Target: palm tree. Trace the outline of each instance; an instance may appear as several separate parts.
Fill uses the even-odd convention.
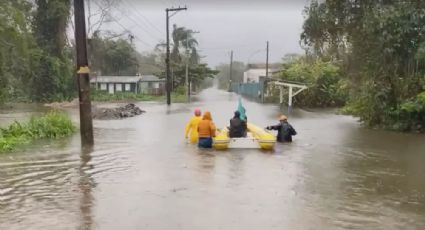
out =
[[[176,24],[173,25],[173,30],[172,35],[173,45],[172,50],[170,56],[171,59],[174,64],[178,64],[182,62],[182,56],[180,52],[180,48],[184,48],[188,50],[190,50],[190,57],[189,57],[192,64],[198,64],[199,62],[199,55],[197,51],[198,42],[197,41],[193,36],[193,31],[184,27],[179,27],[178,28]]]

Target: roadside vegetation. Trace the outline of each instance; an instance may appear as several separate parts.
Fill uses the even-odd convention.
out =
[[[338,71],[338,78],[331,77],[333,73],[324,79],[334,82],[326,90],[332,93],[338,99],[346,98],[344,112],[358,116],[366,126],[392,129],[402,131],[425,131],[425,26],[425,1],[421,0],[403,1],[364,1],[334,0],[320,1],[314,0],[305,11],[306,18],[301,40],[307,52],[307,58],[313,70],[318,63],[334,63],[338,68],[330,72]],[[325,102],[329,102],[330,94],[318,94]],[[286,71],[290,73],[292,69],[298,69],[297,64]],[[348,93],[347,98],[339,93]]]
[[[305,83],[309,88],[309,89],[302,92],[295,98],[297,105],[302,106],[323,108],[324,107],[339,107],[344,106],[348,98],[347,90],[348,86],[346,80],[340,76],[342,73],[339,67],[331,62],[326,62],[319,59],[311,61],[304,56],[302,56],[282,65],[283,69],[277,77],[282,80]]]
[[[21,145],[28,144],[35,140],[40,139],[55,139],[64,137],[68,136],[72,134],[76,131],[76,127],[73,124],[68,115],[61,112],[54,111],[46,114],[40,117],[32,117],[28,122],[22,123],[16,121],[6,128],[0,128],[0,152],[12,151],[17,147]]]
[[[108,92],[98,91],[93,91],[91,96],[92,101],[103,102],[124,102],[147,101],[154,101],[161,102],[161,101],[165,102],[166,100],[166,95],[154,95],[138,94],[126,92],[117,92],[113,94],[109,94]],[[172,92],[171,97],[172,101],[176,103],[183,103],[187,101],[187,97],[185,93],[179,92]]]
[[[75,77],[75,50],[73,36],[69,37],[67,30],[72,22],[72,1],[54,0],[16,0],[12,1],[0,1],[0,104],[7,102],[59,102],[77,97]],[[136,50],[134,40],[138,38],[129,30],[119,34],[110,31],[101,26],[108,20],[117,21],[110,17],[113,10],[117,10],[121,1],[98,0],[97,10],[88,13],[88,17],[87,32],[87,43],[89,63],[92,75],[135,76],[137,74],[152,74],[165,78],[165,46],[163,43],[155,45],[150,52],[141,53]],[[174,25],[171,36],[171,66],[174,77],[174,89],[185,84],[185,64],[189,62],[189,77],[194,90],[198,89],[204,85],[204,80],[214,77],[216,72],[203,63],[197,49],[198,41],[194,38],[192,30]]]

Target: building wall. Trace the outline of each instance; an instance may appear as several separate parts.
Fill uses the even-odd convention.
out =
[[[153,95],[160,95],[164,94],[165,90],[165,82],[161,81],[158,82],[154,81],[149,81],[151,82],[128,83],[92,83],[92,87],[96,87],[97,90],[111,93],[122,92],[129,92],[146,94]],[[112,86],[111,91],[110,90],[110,86],[111,88]]]
[[[243,83],[258,83],[261,76],[266,76],[266,70],[265,68],[263,69],[250,69],[244,72],[244,74]],[[269,68],[269,76],[271,72],[271,71]]]
[[[113,93],[118,92],[130,92],[137,93],[137,87],[136,83],[97,83],[97,90],[108,92],[112,93],[113,90]],[[110,88],[111,86],[111,90],[110,92]],[[95,83],[94,85],[96,85]]]
[[[163,81],[159,82],[151,81],[153,82],[141,82],[139,83],[140,93],[144,94],[153,95],[160,95],[164,94],[165,90],[165,84]]]

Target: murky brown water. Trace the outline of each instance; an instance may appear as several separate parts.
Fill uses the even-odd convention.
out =
[[[199,229],[425,229],[425,136],[363,129],[351,117],[335,115],[329,112],[313,112],[297,111],[289,119],[299,133],[291,145],[278,145],[274,152],[263,152],[255,150],[243,150],[222,152],[198,150],[195,146],[186,145],[183,140],[183,127],[194,107],[211,110],[217,126],[225,126],[236,107],[237,96],[211,89],[201,94],[198,102],[191,106],[180,104],[168,108],[164,105],[152,103],[139,103],[148,113],[138,117],[117,121],[95,121],[96,146],[92,149],[80,150],[79,135],[59,141],[42,141],[16,153],[0,154],[0,229]],[[279,109],[275,106],[245,102],[249,120],[263,127],[274,122]],[[28,113],[20,111],[0,115],[0,123],[6,123],[17,114],[18,119],[23,119]],[[72,110],[76,120],[77,110]]]

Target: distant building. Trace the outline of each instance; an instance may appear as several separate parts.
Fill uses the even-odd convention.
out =
[[[100,91],[106,91],[112,94],[119,92],[127,92],[147,94],[158,95],[162,94],[164,92],[165,84],[165,79],[160,79],[153,75],[143,75],[141,76],[102,76],[92,77],[90,81],[92,86],[93,87]]]
[[[166,80],[164,79],[159,79],[157,76],[153,75],[142,75],[139,84],[139,92],[143,94],[156,95],[161,95],[165,92]]]
[[[266,75],[266,65],[264,64],[248,64],[247,70],[244,72],[243,83],[257,83],[260,81],[260,77],[265,77]],[[269,67],[269,77],[273,76],[272,75],[272,72],[275,72],[280,66],[280,64],[270,64]]]

